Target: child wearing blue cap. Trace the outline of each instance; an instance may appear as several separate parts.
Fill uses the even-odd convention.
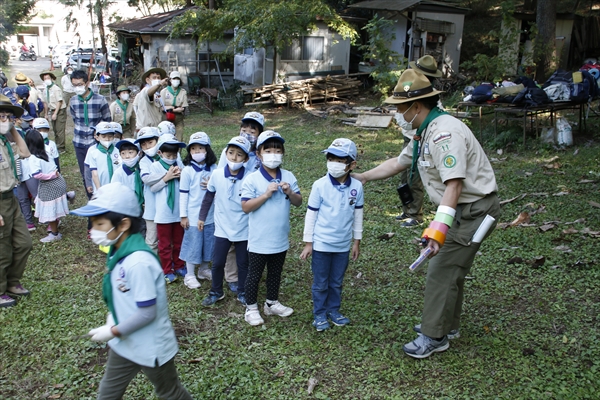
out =
[[[119,152],[122,162],[119,168],[117,168],[113,175],[111,182],[118,182],[123,184],[133,190],[136,194],[137,199],[140,206],[144,203],[144,190],[140,170],[140,158],[141,150],[138,143],[137,145],[134,139],[129,138],[118,141],[115,145]]]
[[[212,272],[212,285],[209,294],[202,302],[202,306],[209,306],[224,298],[223,284],[225,263],[229,249],[233,243],[235,247],[238,272],[238,285],[237,297],[240,302],[245,305],[245,285],[248,268],[248,255],[247,251],[248,237],[248,217],[242,209],[241,200],[241,191],[243,180],[248,176],[244,164],[248,159],[248,154],[250,150],[250,142],[242,136],[236,136],[230,140],[226,148],[227,164],[224,168],[219,168],[213,172],[207,186],[207,191],[202,202],[198,223],[198,229],[202,232],[208,219],[209,211],[214,201],[214,212],[215,236]]]
[[[141,370],[153,384],[158,398],[192,400],[191,396],[180,382],[174,362],[178,349],[176,337],[169,316],[165,283],[159,261],[139,233],[143,223],[140,217],[141,211],[135,192],[121,183],[114,182],[100,187],[87,205],[70,213],[92,219],[91,239],[95,244],[110,247],[107,257],[107,271],[103,280],[103,297],[109,310],[106,324],[90,330],[88,334],[93,342],[107,342],[110,349],[104,375],[99,386],[98,399],[121,399],[129,383]]]
[[[184,279],[184,284],[192,290],[201,287],[195,274],[196,265],[199,265],[198,276],[206,280],[206,273],[210,274],[210,264],[212,258],[214,243],[214,225],[213,206],[209,211],[202,231],[197,229],[199,214],[202,201],[206,193],[206,185],[212,173],[216,168],[217,159],[211,147],[211,140],[205,132],[196,132],[190,137],[187,149],[187,155],[183,162],[185,166],[181,174],[179,192],[181,225],[184,230],[183,240],[180,255],[180,259],[186,262],[187,273]]]
[[[267,266],[267,296],[263,310],[266,315],[277,315],[285,318],[293,313],[293,309],[285,306],[278,301],[281,275],[289,243],[288,238],[290,227],[289,217],[291,204],[297,207],[302,204],[302,197],[295,176],[289,171],[280,168],[285,151],[284,140],[279,133],[270,130],[260,133],[257,142],[257,154],[261,161],[261,167],[244,181],[242,189],[242,208],[249,216],[249,229],[252,233],[248,239],[249,267],[245,290],[247,306],[245,317],[246,322],[254,326],[264,323],[259,311],[257,302],[258,288],[263,271]]]
[[[98,142],[96,146],[93,146],[88,149],[84,162],[85,166],[91,171],[92,181],[92,193],[102,186],[106,184],[110,183],[115,170],[120,166],[121,161],[118,149],[115,148],[114,141],[116,130],[115,124],[111,122],[100,122],[95,128],[95,137]]]
[[[154,218],[156,211],[156,205],[155,194],[151,191],[151,186],[162,179],[162,173],[157,176],[152,175],[151,167],[161,157],[157,154],[158,150],[158,140],[161,135],[159,130],[155,127],[144,127],[138,131],[135,143],[139,145],[143,153],[139,162],[140,170],[140,176],[144,185],[143,189],[144,193],[144,212],[142,217],[145,221],[146,225],[146,232],[145,236],[146,242],[150,248],[156,252],[158,251],[158,238]]]
[[[154,218],[158,239],[158,252],[167,283],[172,283],[180,276],[184,277],[186,273],[184,262],[179,258],[184,231],[180,224],[179,195],[179,179],[183,165],[179,159],[179,150],[186,145],[180,142],[173,135],[165,134],[159,138],[157,145],[159,160],[150,167],[151,175],[161,175],[161,179],[152,185],[151,189],[155,194],[156,206]]]
[[[312,294],[314,319],[313,324],[317,331],[324,331],[330,327],[328,319],[337,326],[343,326],[349,323],[349,319],[340,313],[342,286],[345,273],[348,266],[350,250],[353,261],[358,258],[360,242],[362,238],[364,196],[362,183],[349,175],[356,166],[357,148],[350,139],[340,138],[334,140],[330,146],[325,150],[327,162],[327,175],[314,182],[309,198],[303,237],[305,245],[300,257],[303,261],[312,255],[311,267],[313,274]]]

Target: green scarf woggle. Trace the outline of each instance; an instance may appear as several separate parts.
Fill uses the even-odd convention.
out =
[[[14,155],[12,147],[8,139],[2,134],[0,134],[0,139],[7,148],[13,170],[14,176],[17,181],[19,180],[19,179],[16,172],[16,164]]]
[[[113,152],[115,146],[111,144],[107,150],[103,145],[99,144],[98,143],[97,147],[100,152],[106,155],[108,167],[109,177],[112,181],[113,173],[113,164],[111,156]]]
[[[107,271],[104,276],[102,284],[103,298],[109,309],[117,326],[118,322],[118,318],[114,308],[112,288],[110,276],[117,263],[131,254],[137,251],[146,251],[152,254],[157,260],[160,263],[159,259],[146,243],[141,234],[133,234],[126,238],[117,251],[113,255],[114,246],[111,246],[107,256]]]
[[[118,98],[116,101],[118,106],[122,109],[123,113],[123,125],[124,127],[127,126],[127,116],[126,116],[128,104],[130,104],[127,102],[126,101],[124,106]]]
[[[426,129],[431,121],[438,117],[443,115],[447,115],[449,113],[439,109],[436,105],[429,113],[425,119],[418,128],[414,138],[413,149],[412,161],[409,179],[409,187],[412,182],[413,175],[416,170],[417,163],[420,151],[422,134]]]
[[[171,86],[168,86],[167,89],[173,96],[174,97],[173,99],[172,106],[174,107],[176,106],[176,102],[178,94],[180,93],[181,89],[179,86],[177,89],[177,91],[174,91]]]
[[[168,181],[167,186],[168,193],[167,194],[167,204],[171,210],[172,211],[174,210],[175,200],[175,179],[172,179]],[[157,160],[167,171],[172,166],[168,164],[161,159]]]
[[[84,122],[86,126],[89,126],[88,111],[88,105],[87,103],[92,97],[94,93],[90,88],[90,91],[87,97],[85,98],[84,98],[80,95],[78,95],[78,97],[84,104]]]

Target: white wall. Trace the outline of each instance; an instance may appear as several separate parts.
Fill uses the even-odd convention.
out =
[[[416,16],[417,18],[421,18],[433,20],[444,21],[454,23],[455,33],[453,34],[446,35],[446,40],[444,47],[445,56],[448,56],[452,63],[452,68],[455,72],[459,72],[460,56],[460,52],[462,45],[462,35],[464,23],[464,14],[458,14],[432,13],[424,12],[418,12]]]

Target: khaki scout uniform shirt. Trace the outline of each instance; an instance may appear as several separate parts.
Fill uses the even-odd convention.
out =
[[[112,121],[118,123],[122,125],[124,124],[123,111],[121,107],[117,103],[115,100],[109,107]],[[132,120],[133,112],[134,107],[132,103],[126,102],[127,103],[122,103],[124,107],[126,105],[126,115],[127,126],[133,123],[136,123],[135,119]]]
[[[161,95],[163,99],[165,105],[168,109],[171,106],[176,108],[181,107],[188,107],[187,93],[185,89],[181,88],[180,92],[178,93],[176,98],[175,105],[173,106],[173,95],[169,91],[167,87],[161,91]],[[173,91],[176,92],[176,90]]]
[[[136,125],[137,129],[150,126],[151,127],[157,127],[162,120],[162,107],[159,101],[158,96],[154,95],[154,100],[150,100],[148,96],[148,90],[151,86],[146,86],[137,94],[133,103],[136,116]]]
[[[451,179],[462,179],[463,183],[462,191],[457,204],[474,202],[497,190],[497,186],[494,172],[488,159],[481,146],[467,126],[459,120],[449,115],[442,115],[431,122],[422,136],[422,146],[417,164],[424,186],[430,198],[434,203],[439,205],[446,188],[444,182]],[[410,144],[404,149],[398,158],[398,163],[411,168],[414,141],[411,140]]]
[[[10,155],[6,146],[0,140],[0,192],[3,193],[10,191],[16,186],[18,182],[15,178],[13,169],[14,167],[11,163]],[[18,153],[16,145],[11,143],[12,149],[16,159],[18,157]]]
[[[58,108],[59,101],[62,102],[60,108],[61,110],[66,108],[66,104],[63,98],[63,93],[61,89],[56,83],[49,88],[47,86],[42,93],[42,100],[46,105],[49,111],[53,111]]]

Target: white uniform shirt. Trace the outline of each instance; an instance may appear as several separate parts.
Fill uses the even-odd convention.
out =
[[[151,191],[150,185],[145,184],[143,185],[144,189],[144,208],[143,219],[150,221],[154,220],[156,209],[156,204],[155,193]],[[151,167],[154,163],[153,159],[145,155],[140,159],[139,166],[140,164],[140,174],[143,179],[151,174]]]
[[[248,156],[249,157],[248,161],[244,165],[246,172],[249,174],[259,169],[261,165],[260,159],[257,157],[255,152],[250,152]],[[227,166],[226,147],[222,152],[218,164],[218,168],[223,168]]]
[[[166,224],[180,222],[179,199],[179,193],[180,179],[174,179],[174,188],[175,200],[173,210],[171,210],[167,203],[169,186],[169,183],[159,191],[154,193],[155,195],[155,207],[154,222],[158,224]],[[158,175],[160,174],[165,175],[167,171],[158,160],[152,164],[150,168],[150,175]],[[183,163],[177,162],[178,166],[183,169]]]
[[[64,75],[61,79],[61,83],[63,90],[63,92],[68,93],[70,93],[75,94],[74,87],[71,82],[70,75],[66,74],[68,75]]]
[[[280,187],[270,198],[257,209],[249,213],[248,226],[251,233],[248,239],[248,250],[254,253],[265,254],[275,254],[288,250],[289,246],[288,238],[290,227],[290,200]],[[242,188],[242,201],[249,200],[260,196],[264,193],[271,182],[279,183],[288,182],[293,192],[300,193],[296,178],[291,172],[283,169],[278,168],[276,178],[272,178],[266,170],[262,167],[257,171],[251,174],[244,180]]]
[[[190,165],[185,166],[181,174],[179,190],[182,194],[187,192],[187,204],[180,203],[180,217],[187,217],[192,228],[197,226],[201,205],[207,190],[201,188],[201,184],[205,179],[209,179],[213,171],[217,170],[217,166],[213,164],[207,171],[204,165],[200,165],[192,161]],[[210,209],[206,219],[205,224],[210,224],[214,223],[214,203]]]
[[[59,158],[59,152],[58,150],[55,142],[49,139],[48,144],[45,144],[45,150],[49,157],[53,159]]]
[[[29,175],[32,176],[39,173],[46,174],[53,173],[51,172],[57,171],[57,167],[53,159],[49,157],[49,161],[42,160],[34,155],[31,155],[28,159],[28,163]]]
[[[137,251],[122,259],[115,267],[111,273],[111,281],[115,313],[119,322],[123,322],[137,312],[139,307],[150,306],[156,304],[157,310],[157,316],[152,322],[140,329],[120,338],[115,338],[109,341],[110,348],[122,357],[140,365],[153,368],[157,364],[161,366],[174,357],[178,350],[177,342],[171,322],[169,318],[166,291],[166,286],[163,271],[155,256],[146,251]]]
[[[308,201],[308,209],[316,211],[317,215],[313,236],[313,249],[322,252],[348,252],[351,246],[354,217],[354,210],[363,207],[364,203],[363,187],[361,182],[349,176],[343,185],[328,174],[314,182]]]
[[[98,148],[102,144],[98,144],[89,148],[84,161],[84,164],[88,166],[91,171],[97,170],[98,177],[101,187],[111,182],[111,178],[109,172],[108,165],[107,154],[101,152]],[[110,156],[113,167],[113,173],[118,169],[122,162],[119,151],[114,145]],[[92,179],[92,183],[94,192],[98,189]]]
[[[118,168],[114,170],[113,176],[111,182],[119,182],[130,188],[131,190],[135,191],[135,175],[134,170],[129,169],[125,164],[121,164]]]
[[[212,174],[207,187],[207,191],[215,192],[214,207],[215,236],[227,239],[232,242],[236,242],[248,240],[248,215],[243,212],[241,205],[241,196],[242,184],[247,175],[244,166],[239,170],[237,175],[230,175],[229,167],[216,169]]]

